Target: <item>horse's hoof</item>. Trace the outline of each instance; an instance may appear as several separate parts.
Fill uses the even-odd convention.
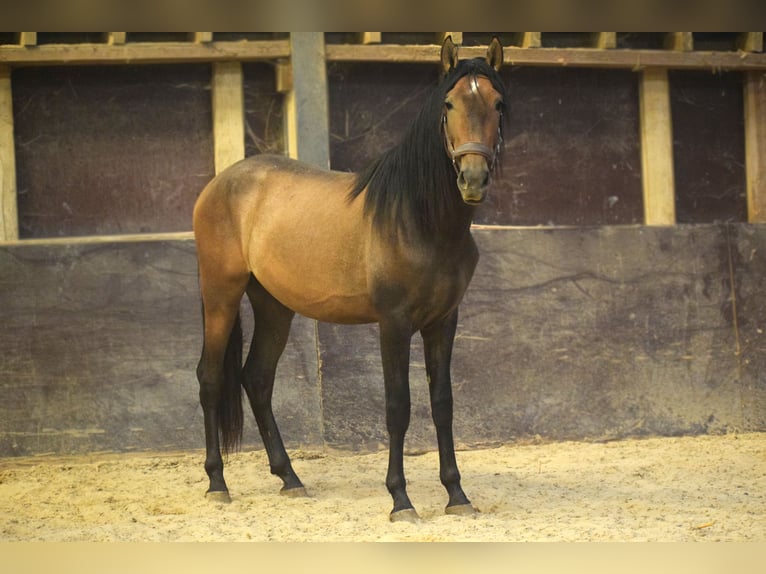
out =
[[[414,524],[419,523],[421,520],[418,514],[414,508],[408,508],[403,510],[395,511],[390,512],[390,522],[408,522]]]
[[[300,487],[286,488],[283,487],[280,491],[281,495],[292,498],[301,498],[309,496],[304,486],[298,486]]]
[[[464,504],[458,504],[445,507],[445,513],[449,515],[466,516],[476,516],[477,512],[475,508],[469,503]]]
[[[212,502],[223,503],[227,503],[227,504],[231,502],[231,498],[228,491],[208,491],[205,495],[206,499]]]

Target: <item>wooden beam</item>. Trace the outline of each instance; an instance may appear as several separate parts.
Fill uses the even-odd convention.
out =
[[[11,72],[9,67],[0,65],[0,241],[13,241],[18,240],[18,222],[15,156],[11,82]]]
[[[215,173],[219,173],[229,166],[245,157],[244,136],[243,79],[241,62],[215,62],[212,68],[212,97]]]
[[[330,166],[327,84],[324,36],[322,32],[294,32],[290,34],[292,77],[292,89],[288,91],[285,97],[285,136],[289,156],[325,168]],[[360,49],[365,46],[355,46]]]
[[[288,40],[264,40],[251,42],[216,42],[204,43],[182,42],[153,43],[99,44],[41,45],[32,50],[21,50],[16,46],[0,47],[0,62],[17,66],[24,65],[61,65],[106,64],[167,63],[187,62],[242,61],[273,60],[290,57],[290,48]]]
[[[653,67],[670,69],[729,70],[766,70],[766,54],[739,52],[689,52],[666,50],[600,50],[573,48],[548,48],[530,49],[513,46],[504,47],[504,59],[506,63],[516,65],[618,69],[640,70]],[[359,45],[327,44],[326,49],[326,61],[412,63],[439,63],[439,51],[432,45]],[[486,46],[461,46],[461,58],[482,57],[486,52]]]
[[[157,43],[41,45],[32,50],[20,50],[17,45],[0,46],[0,62],[15,66],[40,65],[126,64],[231,61],[271,61],[290,58],[290,44],[288,40],[261,40],[248,42],[228,41],[216,41],[208,43],[176,42]],[[537,66],[560,66],[640,70],[651,67],[675,69],[726,70],[766,70],[766,53],[743,52],[689,52],[666,50],[586,50],[574,48],[545,48],[530,50],[523,47],[507,46],[504,50],[506,62],[511,64]],[[432,45],[352,44],[331,44],[326,46],[326,61],[414,63],[439,63],[439,51]],[[462,46],[461,58],[482,57],[486,52],[486,46]],[[535,47],[536,32],[527,32],[525,42],[528,47]]]
[[[766,223],[766,72],[748,72],[745,76],[744,88],[745,154],[747,184],[748,221],[752,223]]]
[[[644,220],[645,225],[673,225],[675,221],[675,208],[673,147],[669,84],[667,69],[649,69],[642,73],[640,83],[640,115]]]

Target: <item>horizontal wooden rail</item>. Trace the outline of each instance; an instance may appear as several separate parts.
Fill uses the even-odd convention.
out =
[[[188,42],[105,44],[49,44],[30,47],[7,45],[0,47],[0,62],[16,66],[29,65],[117,64],[195,62],[209,62],[231,60],[247,61],[252,60],[273,60],[290,57],[290,40],[265,40],[250,42]]]
[[[290,57],[290,40],[259,40],[253,41],[182,42],[110,44],[49,44],[34,46],[0,45],[0,62],[15,66],[35,65],[108,64],[207,62],[230,60],[278,60]],[[505,48],[505,63],[509,65],[560,66],[630,69],[639,70],[652,67],[672,69],[766,70],[766,53],[740,51],[724,52],[597,48],[527,48],[510,46]],[[437,45],[353,44],[326,44],[326,61],[342,62],[439,63],[439,51]],[[460,53],[464,57],[475,57],[484,55],[486,48],[479,46],[463,46]]]
[[[566,66],[633,69],[638,70],[653,67],[672,69],[750,70],[766,69],[766,54],[740,51],[724,52],[653,50],[577,48],[531,48],[504,47],[504,62],[509,65]],[[434,46],[426,45],[337,45],[327,44],[326,49],[326,60],[331,61],[361,62],[366,61],[401,63],[438,63],[440,54]],[[465,46],[460,49],[461,58],[478,57],[486,53],[486,47]]]
[[[119,243],[131,242],[154,241],[188,240],[194,237],[192,231],[183,231],[181,232],[172,232],[129,234],[101,235],[85,236],[74,236],[43,238],[36,238],[0,241],[0,247],[23,245],[55,245],[88,244]]]

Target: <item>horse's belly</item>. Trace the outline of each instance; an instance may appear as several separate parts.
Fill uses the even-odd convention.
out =
[[[285,306],[304,316],[327,322],[340,323],[363,323],[374,322],[378,320],[368,293],[362,284],[350,277],[335,277],[320,273],[298,273],[293,269],[279,269],[277,265],[267,266],[255,270],[254,274],[263,287]]]

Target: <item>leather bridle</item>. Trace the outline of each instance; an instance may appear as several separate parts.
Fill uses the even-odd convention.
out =
[[[457,159],[464,155],[473,154],[483,155],[489,164],[489,171],[493,170],[502,147],[503,142],[502,131],[502,114],[501,112],[497,132],[497,142],[494,149],[480,142],[469,142],[462,144],[456,148],[451,144],[447,131],[447,118],[446,114],[443,115],[442,124],[442,129],[444,133],[445,143],[445,148],[455,170],[458,175],[460,170],[457,164]]]

